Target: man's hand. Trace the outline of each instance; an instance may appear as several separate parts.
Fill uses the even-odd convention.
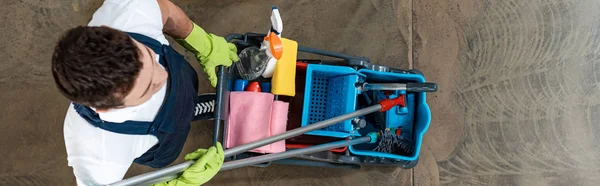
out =
[[[179,39],[177,40],[183,47],[192,52],[193,52],[207,74],[212,86],[215,87],[217,82],[217,76],[215,67],[220,66],[224,66],[228,67],[232,65],[232,63],[238,61],[237,49],[235,45],[226,42],[225,38],[212,34],[208,34],[201,28],[195,24],[192,31],[184,40]]]
[[[213,34],[208,34],[200,27],[192,22],[186,14],[177,6],[168,0],[158,0],[159,8],[160,6],[163,22],[163,32],[164,32],[173,37],[185,48],[190,51],[193,52],[207,74],[212,86],[215,87],[217,82],[215,67],[220,66],[231,66],[232,63],[238,61],[237,50],[235,46],[226,42],[224,38]]]
[[[208,149],[199,149],[194,152],[190,153],[185,156],[185,160],[195,160],[195,163],[188,168],[176,179],[160,183],[154,184],[154,186],[194,186],[201,185],[207,182],[215,176],[219,171],[224,161],[224,154],[223,149],[221,144],[217,142],[216,146]]]

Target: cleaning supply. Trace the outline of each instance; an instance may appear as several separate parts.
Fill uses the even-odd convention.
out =
[[[271,31],[267,37],[265,37],[265,41],[268,41],[269,50],[267,50],[267,54],[269,54],[274,58],[278,60],[281,58],[283,51],[283,47],[281,39],[282,39],[280,35],[279,34],[275,34],[274,30],[272,33]]]
[[[274,101],[274,95],[269,93],[255,92],[231,92],[230,97],[230,112],[226,129],[227,131],[225,147],[230,148],[249,143],[285,132],[287,120],[287,115],[289,107],[288,103],[280,101]],[[249,151],[260,153],[276,153],[285,151],[285,140],[257,148]]]
[[[378,152],[391,153],[395,154],[408,156],[414,153],[413,144],[412,140],[407,137],[403,136],[402,133],[401,128],[392,129],[387,127],[385,130],[378,132],[379,140],[377,146],[373,150]]]
[[[232,90],[237,91],[245,91],[245,90],[249,83],[249,81],[244,79],[236,79],[234,82],[234,89]]]
[[[224,152],[221,143],[217,142],[215,146],[211,147],[208,149],[199,149],[191,153],[187,154],[184,158],[186,160],[194,160],[195,162],[189,167],[177,178],[172,180],[159,183],[152,185],[155,186],[194,186],[201,185],[207,182],[211,179],[218,173],[222,166],[224,161]]]
[[[260,85],[262,91],[260,92],[264,92],[269,93],[271,92],[271,83],[269,82],[261,82]]]
[[[254,80],[262,76],[266,78],[271,78],[275,70],[277,61],[283,56],[283,45],[281,36],[282,26],[282,21],[277,8],[273,6],[271,18],[271,27],[269,31],[262,41],[260,48],[254,47],[248,47],[241,51],[239,55],[240,61],[236,66],[241,77],[247,80]]]
[[[224,66],[228,67],[239,60],[237,53],[237,47],[233,44],[229,43],[222,37],[213,34],[209,34],[193,22],[193,28],[190,34],[184,39],[177,39],[175,40],[186,49],[194,54],[202,66],[204,71],[207,75],[212,86],[215,87],[217,83],[216,66]]]
[[[377,102],[381,100],[398,98],[398,97],[402,100],[396,108],[393,108],[386,112],[382,112],[374,113],[367,115],[367,118],[371,120],[372,125],[376,128],[380,130],[384,130],[387,128],[392,127],[387,125],[388,122],[394,122],[400,118],[394,117],[398,110],[403,110],[401,111],[407,110],[406,103],[405,94],[397,94],[393,91],[366,91],[362,93],[366,98],[370,100],[374,100]],[[370,94],[373,98],[368,98]]]
[[[289,103],[281,101],[275,100],[273,103],[271,114],[270,129],[270,136],[272,136],[280,134],[286,132],[286,129],[288,117]],[[286,149],[286,145],[285,140],[282,140],[271,144],[271,153],[278,152],[282,152]]]
[[[259,83],[255,81],[256,82],[253,82],[249,83],[245,90],[245,91],[254,92],[261,92],[261,88]]]
[[[276,6],[272,8],[272,13],[270,18],[271,22],[271,27],[266,37],[265,36],[261,47],[261,51],[265,51],[265,52],[270,58],[262,75],[263,77],[268,78],[272,77],[275,70],[277,61],[281,58],[283,54],[283,50],[284,46],[282,41],[281,34],[283,30],[283,23],[279,11]]]
[[[239,57],[240,61],[236,65],[239,74],[243,79],[250,80],[254,80],[258,78],[262,75],[265,70],[267,64],[270,60],[274,58],[268,56],[265,52],[256,47],[247,47],[240,52]]]
[[[282,40],[284,47],[285,52],[283,54],[280,60],[277,61],[274,73],[271,82],[272,88],[271,92],[276,95],[295,96],[295,87],[296,65],[298,46],[298,42],[284,38]]]
[[[437,90],[437,84],[435,83],[424,82],[422,83],[370,83],[364,82],[366,83],[359,83],[358,82],[357,87],[363,91],[372,90],[402,90],[408,92],[436,92]]]
[[[283,22],[278,9],[275,5],[273,8],[272,6],[272,14],[270,18],[272,26],[270,30],[270,31],[275,33],[278,35],[280,35],[282,33],[283,29]]]
[[[230,97],[230,112],[227,124],[227,134],[225,143],[225,147],[229,148],[266,138],[270,136],[270,125],[272,105],[274,97],[274,95],[272,94],[257,92],[231,92]],[[270,150],[270,146],[265,146],[250,150],[253,152],[260,152],[264,153]]]

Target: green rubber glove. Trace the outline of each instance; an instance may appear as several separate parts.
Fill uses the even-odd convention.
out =
[[[237,53],[237,49],[235,45],[227,42],[224,38],[213,34],[209,34],[193,22],[193,31],[184,39],[177,39],[177,42],[183,46],[186,49],[195,54],[197,59],[203,67],[204,70],[207,74],[212,86],[215,87],[217,83],[216,66],[224,66],[228,67],[239,60]]]
[[[224,161],[224,154],[223,149],[221,144],[217,142],[216,146],[212,147],[208,149],[199,149],[194,152],[190,153],[185,156],[185,160],[193,160],[197,161],[188,168],[176,179],[160,183],[155,184],[152,186],[194,186],[201,185],[207,182],[215,176],[219,171]]]

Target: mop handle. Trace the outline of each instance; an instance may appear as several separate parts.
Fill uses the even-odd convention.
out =
[[[298,136],[311,131],[323,128],[354,118],[376,112],[384,112],[401,102],[400,97],[392,99],[387,99],[382,101],[378,104],[361,109],[326,120],[295,129],[273,136],[260,140],[228,149],[224,150],[225,158],[233,156],[244,152],[276,142]],[[116,182],[110,185],[114,186],[133,185],[144,183],[155,180],[165,180],[164,176],[170,176],[182,172],[195,162],[190,160],[182,163],[154,171],[149,172],[129,178]]]
[[[252,165],[280,160],[301,155],[324,151],[341,147],[366,143],[375,143],[378,139],[378,135],[375,133],[366,136],[348,140],[344,140],[333,142],[326,143],[304,148],[296,149],[279,153],[269,154],[225,162],[219,171],[220,172]],[[176,178],[176,174],[172,176],[168,176],[157,179],[152,180],[142,183],[137,183],[140,185],[151,185],[151,184],[170,180]]]
[[[297,136],[298,136],[311,131],[324,128],[347,120],[379,111],[383,107],[379,104],[372,106],[339,116],[326,120],[315,123],[301,127],[273,136],[249,143],[231,148],[224,151],[226,158],[266,145]]]
[[[304,148],[297,149],[283,152],[258,156],[237,160],[225,162],[221,168],[219,172],[224,171],[242,167],[268,162],[284,159],[291,157],[318,152],[325,151],[332,149],[353,145],[367,143],[375,143],[377,140],[377,135],[375,134],[374,136],[370,136],[360,137],[355,139],[345,140],[327,143]]]
[[[437,90],[437,84],[435,83],[424,82],[422,83],[364,83],[357,85],[363,90],[404,90],[408,92],[436,92]]]

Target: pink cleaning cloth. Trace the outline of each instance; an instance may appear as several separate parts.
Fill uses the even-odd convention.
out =
[[[270,124],[272,105],[274,97],[273,94],[257,92],[231,92],[230,97],[230,105],[229,120],[227,123],[227,133],[226,148],[230,148],[265,138],[270,136]],[[250,150],[254,152],[261,152],[263,153],[270,149],[268,145],[256,149]]]
[[[285,132],[286,131],[288,110],[289,106],[289,103],[281,101],[274,101],[273,104],[271,116],[271,136],[277,135]],[[275,153],[284,152],[285,150],[285,140],[282,140],[271,144],[271,149],[270,153]]]
[[[273,102],[274,94],[257,92],[231,92],[230,97],[230,102],[229,118],[227,124],[227,135],[225,145],[226,148],[230,148],[262,139],[285,132],[287,120],[287,111],[290,104],[279,101]],[[254,149],[249,151],[260,153],[275,153],[285,151],[285,139],[278,142]]]

